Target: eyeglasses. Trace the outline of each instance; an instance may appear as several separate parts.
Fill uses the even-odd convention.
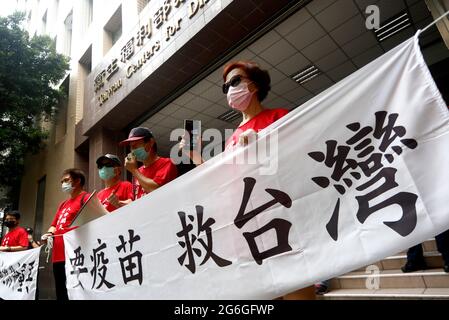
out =
[[[72,182],[72,180],[69,176],[68,178],[61,179],[61,185],[63,183],[67,183]]]
[[[222,86],[222,90],[224,94],[227,94],[231,86],[234,87],[238,86],[241,82],[242,79],[247,79],[249,78],[240,75],[236,75],[229,81],[223,84]]]
[[[110,163],[102,163],[104,164],[100,164],[96,167],[98,167],[98,169],[103,169],[101,168],[106,167],[113,168],[114,166],[114,164]]]

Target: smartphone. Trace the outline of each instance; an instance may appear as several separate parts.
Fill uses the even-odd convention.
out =
[[[186,141],[185,148],[191,150],[195,150],[199,151],[200,146],[198,144],[201,138],[201,121],[199,120],[194,120],[186,119],[188,120],[184,120],[184,124],[185,136]]]

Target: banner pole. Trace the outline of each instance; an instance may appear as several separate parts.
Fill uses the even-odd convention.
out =
[[[424,32],[428,30],[431,27],[435,25],[442,20],[447,16],[449,15],[449,11],[447,11],[437,19],[435,20],[423,29],[418,31],[418,37]]]

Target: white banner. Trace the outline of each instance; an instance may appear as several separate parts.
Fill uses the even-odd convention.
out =
[[[380,260],[449,229],[449,210],[446,203],[449,198],[449,114],[424,61],[416,38],[412,38],[295,110],[259,134],[258,144],[223,153],[151,194],[104,217],[95,220],[65,235],[67,285],[71,299],[272,299],[322,280],[326,280]],[[228,164],[246,153],[259,156],[256,164]],[[264,157],[263,140],[269,147],[270,153]]]
[[[40,248],[16,252],[0,252],[0,298],[6,300],[34,300],[36,291],[39,260]]]

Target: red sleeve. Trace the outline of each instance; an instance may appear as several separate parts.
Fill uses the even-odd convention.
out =
[[[134,200],[133,187],[133,185],[128,181],[126,181],[126,188],[125,190],[127,198],[128,199]]]
[[[287,109],[275,109],[272,115],[273,115],[273,119],[272,117],[273,122],[277,121],[278,120],[287,114],[288,114],[289,110]]]
[[[106,198],[107,198],[105,194],[106,194],[105,191],[105,189],[101,190],[97,193],[97,197],[99,200],[101,204]]]
[[[171,161],[167,161],[164,165],[164,166],[159,169],[153,179],[159,186],[161,186],[169,182],[177,177],[177,171],[176,167]]]
[[[28,247],[28,243],[29,243],[28,239],[28,235],[25,229],[22,228],[19,233],[17,241],[19,245],[20,246],[24,247]]]
[[[128,181],[122,181],[120,185],[120,193],[119,200],[123,200],[122,201],[131,199],[132,201],[133,199],[133,189],[132,184]]]
[[[80,208],[81,210],[81,206],[85,204],[84,203],[88,200],[91,195],[90,193],[86,192],[84,192],[80,199]]]

